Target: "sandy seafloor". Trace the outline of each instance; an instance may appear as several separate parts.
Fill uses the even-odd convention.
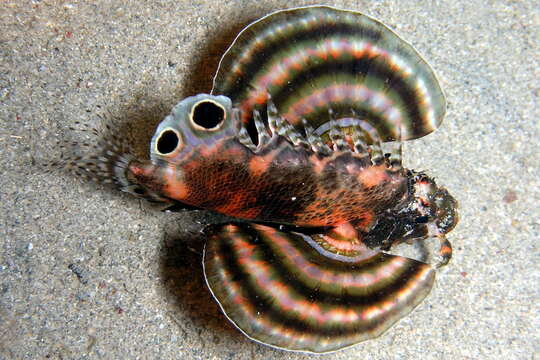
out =
[[[31,163],[59,157],[58,139],[82,140],[82,134],[68,129],[76,121],[93,126],[110,118],[128,124],[126,130],[137,143],[145,147],[154,127],[182,97],[209,90],[219,57],[241,27],[274,10],[313,3],[308,1],[5,1],[0,2],[0,200],[0,359],[306,359],[313,356],[279,351],[249,341],[227,322],[206,289],[202,276],[200,223],[207,221],[208,213],[164,214],[129,196],[61,173],[43,174]],[[406,145],[406,166],[427,170],[460,201],[461,223],[449,236],[454,246],[453,262],[439,271],[436,285],[423,304],[379,338],[321,358],[332,359],[540,359],[540,279],[539,272],[540,202],[539,47],[540,12],[536,1],[340,1],[324,3],[359,10],[382,20],[417,48],[429,60],[441,80],[449,102],[445,122],[435,133]]]

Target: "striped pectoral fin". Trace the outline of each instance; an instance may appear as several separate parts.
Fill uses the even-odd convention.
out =
[[[205,274],[208,285],[226,316],[247,336],[264,344],[288,350],[321,353],[334,351],[378,336],[418,305],[429,292],[434,282],[435,273],[431,267],[415,260],[368,250],[351,256],[327,251],[315,240],[315,236],[291,232],[287,233],[268,226],[249,224],[227,224],[216,228],[210,237],[205,250]]]
[[[281,116],[302,132],[302,122],[307,122],[314,130],[331,120],[352,116],[366,121],[375,127],[383,141],[389,142],[398,139],[414,139],[429,134],[441,124],[446,110],[446,100],[433,70],[413,47],[380,22],[359,12],[341,10],[324,6],[312,6],[276,12],[253,23],[241,32],[222,58],[214,82],[212,93],[226,95],[243,109],[243,122],[252,123],[252,109],[263,107],[270,94]]]

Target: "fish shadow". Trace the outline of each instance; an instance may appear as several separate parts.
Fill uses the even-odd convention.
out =
[[[216,28],[209,30],[207,36],[203,36],[204,40],[204,45],[192,58],[189,68],[193,70],[186,83],[183,88],[183,93],[188,94],[210,93],[213,83],[213,78],[217,71],[220,59],[231,45],[240,32],[250,24],[267,14],[279,9],[281,7],[263,3],[245,8],[240,12],[235,13],[234,23],[224,21],[219,23]]]
[[[232,324],[227,321],[207,286],[205,280],[202,262],[206,236],[203,230],[207,224],[222,222],[221,217],[206,211],[188,211],[176,215],[176,221],[168,225],[164,230],[160,258],[160,275],[163,287],[163,295],[168,303],[173,305],[169,313],[180,329],[189,336],[193,336],[196,332],[200,337],[203,330],[216,335],[206,339],[201,337],[201,342],[213,341],[224,341],[228,343],[240,341],[247,341]],[[189,319],[189,322],[178,320],[180,318]]]

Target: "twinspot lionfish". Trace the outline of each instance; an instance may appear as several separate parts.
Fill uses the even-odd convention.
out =
[[[424,300],[435,280],[435,269],[424,262],[384,252],[396,244],[434,237],[440,239],[440,261],[435,267],[448,263],[452,250],[445,236],[457,224],[457,203],[449,193],[424,173],[403,168],[401,160],[401,143],[427,135],[441,125],[446,107],[445,97],[432,70],[413,47],[380,22],[361,13],[320,6],[277,11],[247,26],[222,57],[211,94],[201,94],[182,100],[159,125],[150,144],[150,160],[141,160],[121,150],[116,138],[109,139],[95,156],[68,159],[63,166],[81,171],[96,181],[113,182],[122,190],[153,201],[214,211],[236,219],[209,227],[203,262],[206,282],[227,318],[250,339],[281,349],[319,353],[334,351],[378,336]]]

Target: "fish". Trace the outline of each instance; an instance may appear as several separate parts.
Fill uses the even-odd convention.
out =
[[[120,190],[173,209],[203,209],[229,216],[227,221],[207,226],[203,264],[206,283],[225,316],[249,339],[275,348],[310,353],[325,353],[339,350],[379,336],[423,301],[434,285],[436,269],[449,263],[453,250],[446,236],[458,224],[458,204],[454,197],[424,172],[405,168],[402,163],[402,143],[428,135],[441,125],[446,109],[446,100],[434,71],[414,48],[381,22],[359,12],[324,6],[310,6],[273,12],[242,29],[221,59],[211,92],[190,96],[179,102],[158,126],[150,144],[150,160],[139,159],[119,144],[123,141],[115,135],[99,143],[97,154],[63,159],[62,166],[98,182],[112,183]],[[432,238],[439,240],[438,261],[433,264],[388,253],[395,245],[422,241]]]

